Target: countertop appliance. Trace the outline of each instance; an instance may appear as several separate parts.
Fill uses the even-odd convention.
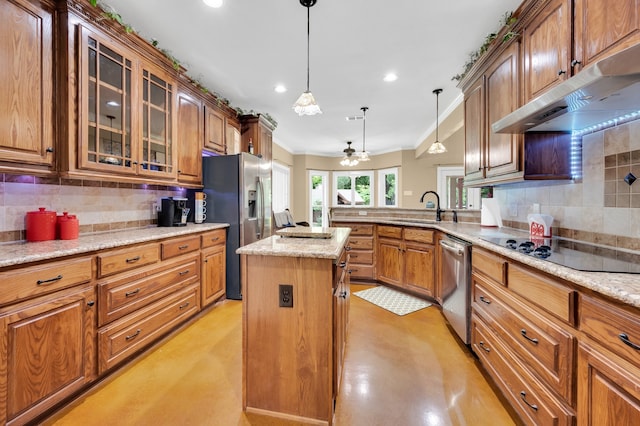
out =
[[[442,256],[440,281],[442,292],[442,311],[451,326],[466,345],[470,344],[471,340],[470,331],[471,309],[470,283],[471,259],[471,244],[447,234],[440,242]]]
[[[505,247],[536,258],[581,271],[594,272],[633,273],[640,273],[640,252],[608,247],[571,240],[559,237],[543,238],[498,238],[480,237],[484,240]]]
[[[187,206],[187,198],[179,197],[167,197],[161,199],[161,209],[158,215],[158,226],[166,227],[177,226],[186,226],[190,209]]]
[[[240,153],[234,155],[203,157],[203,191],[206,195],[207,209],[205,223],[229,223],[226,246],[226,298],[238,300],[242,299],[240,258],[235,249],[272,235],[271,181],[271,163],[249,153]]]

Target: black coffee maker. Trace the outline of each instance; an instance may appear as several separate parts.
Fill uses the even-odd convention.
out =
[[[187,206],[187,198],[177,197],[167,197],[161,199],[161,210],[158,214],[158,226],[164,227],[181,226],[187,226],[187,218],[190,210]]]

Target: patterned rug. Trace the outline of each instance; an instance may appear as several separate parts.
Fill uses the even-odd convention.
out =
[[[427,307],[432,304],[416,297],[382,286],[377,286],[372,288],[353,293],[354,295],[378,306],[400,316],[408,314]]]

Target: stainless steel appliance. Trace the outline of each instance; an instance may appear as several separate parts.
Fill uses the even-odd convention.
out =
[[[271,235],[272,231],[271,186],[271,163],[249,153],[242,153],[234,155],[203,157],[203,184],[207,202],[206,223],[229,223],[226,247],[226,298],[240,300],[242,296],[240,259],[235,249]]]
[[[446,235],[440,242],[442,256],[440,281],[442,292],[442,311],[451,326],[465,344],[470,344],[470,325],[471,311],[470,286],[471,256],[471,243]]]

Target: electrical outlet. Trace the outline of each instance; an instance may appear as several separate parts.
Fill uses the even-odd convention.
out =
[[[293,308],[293,286],[286,284],[279,284],[279,307],[288,307]]]
[[[532,210],[533,213],[540,213],[540,204],[538,203],[533,203]]]
[[[361,216],[367,216],[367,211],[364,211],[360,210],[359,212],[358,210],[358,214]]]
[[[160,211],[159,204],[157,203],[152,203],[151,210],[151,216],[152,218],[156,217],[158,212]]]

